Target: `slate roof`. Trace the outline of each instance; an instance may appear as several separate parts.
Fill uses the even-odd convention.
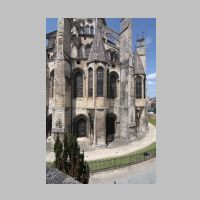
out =
[[[57,31],[58,30],[54,31],[53,31],[46,34],[46,39],[48,39],[52,37],[56,37]]]
[[[103,41],[101,34],[99,30],[99,28],[97,28],[97,31],[95,35],[91,49],[89,56],[88,63],[94,62],[97,61],[104,62],[108,62],[108,60],[107,53],[106,53]]]
[[[145,74],[144,68],[141,60],[137,50],[136,50],[133,55],[133,64],[135,68],[135,74]]]

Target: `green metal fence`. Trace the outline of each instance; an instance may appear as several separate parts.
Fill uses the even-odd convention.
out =
[[[90,172],[94,172],[106,170],[123,167],[126,166],[131,165],[142,162],[151,158],[156,157],[156,147],[153,148],[139,153],[133,153],[122,156],[115,157],[111,158],[98,160],[92,161],[88,161],[88,164],[90,168]]]

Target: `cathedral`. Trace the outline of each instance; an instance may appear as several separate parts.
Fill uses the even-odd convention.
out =
[[[97,146],[106,146],[117,140],[127,142],[140,138],[148,132],[146,72],[146,49],[144,36],[137,38],[136,46],[133,51],[132,44],[133,37],[132,34],[132,24],[130,18],[121,18],[120,23],[120,29],[119,33],[111,29],[107,26],[105,18],[58,18],[58,24],[57,31],[46,34],[46,105],[47,127],[47,136],[60,134],[61,139],[64,132],[71,133],[86,140],[90,145]]]

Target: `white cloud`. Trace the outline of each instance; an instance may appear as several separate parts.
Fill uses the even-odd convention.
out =
[[[148,81],[148,85],[155,85],[156,83],[152,81]]]
[[[155,79],[156,77],[156,72],[154,73],[150,73],[152,74],[147,75],[147,79],[150,80],[151,79]]]
[[[150,47],[148,46],[152,43],[152,39],[151,38],[147,36],[146,39],[145,43],[146,41],[146,47]]]

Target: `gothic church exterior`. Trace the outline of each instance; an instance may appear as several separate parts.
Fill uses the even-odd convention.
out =
[[[87,139],[91,145],[98,146],[107,145],[111,142],[116,140],[127,141],[127,142],[144,135],[148,132],[147,104],[146,73],[146,56],[145,37],[137,38],[136,50],[132,51],[132,30],[131,19],[127,18],[122,18],[120,22],[120,33],[115,32],[108,27],[104,18],[58,18],[58,30],[46,35],[47,42],[46,53],[47,56],[46,61],[46,106],[47,116],[48,122],[47,131],[52,134],[59,133],[61,137],[65,131]]]

